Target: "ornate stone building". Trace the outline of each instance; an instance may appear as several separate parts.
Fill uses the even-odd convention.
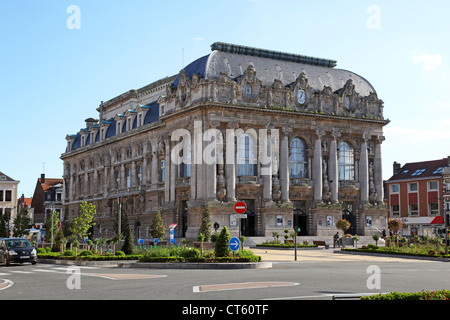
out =
[[[344,216],[352,222],[351,234],[370,235],[386,227],[386,209],[383,202],[382,157],[383,127],[390,122],[383,117],[383,103],[370,83],[355,73],[335,68],[335,61],[214,42],[211,53],[193,62],[175,76],[161,80],[139,90],[132,90],[106,102],[98,110],[101,120],[87,119],[85,128],[76,134],[67,136],[67,151],[63,154],[65,194],[64,211],[67,218],[75,216],[81,201],[93,202],[98,208],[96,235],[112,236],[119,203],[124,205],[136,238],[150,239],[148,228],[154,212],[160,207],[166,225],[177,223],[176,237],[196,238],[204,206],[210,205],[212,223],[217,222],[220,227],[228,226],[232,234],[242,233],[247,236],[271,236],[273,232],[293,228],[293,213],[305,213],[300,220],[303,235],[330,236],[336,232],[336,222]],[[233,208],[237,199],[247,203],[247,219],[236,219]]]

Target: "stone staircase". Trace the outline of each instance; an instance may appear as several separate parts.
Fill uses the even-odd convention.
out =
[[[308,241],[309,244],[313,244],[313,241],[324,241],[329,244],[331,249],[333,246],[333,238],[330,236],[297,236],[297,244],[302,244],[304,241]],[[272,237],[246,237],[245,247],[256,247],[257,244],[261,244],[267,241],[272,241],[275,239]],[[375,242],[371,236],[359,236],[360,239],[357,244],[358,248],[364,245],[375,244]],[[379,246],[385,246],[384,240],[380,239],[377,244]],[[282,243],[284,243],[284,237],[280,235],[279,240]]]

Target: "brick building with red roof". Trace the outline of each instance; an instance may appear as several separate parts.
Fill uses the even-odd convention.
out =
[[[62,212],[62,205],[63,183],[63,179],[47,178],[42,173],[41,178],[38,178],[34,193],[31,204],[34,214],[34,222],[35,226],[42,225],[45,221],[46,217],[53,211]],[[62,218],[60,215],[60,219]]]
[[[386,183],[386,188],[388,204],[388,219],[402,219],[404,226],[402,232],[403,235],[433,236],[438,233],[444,228],[443,219],[445,211],[444,195],[445,191],[445,185],[443,182],[443,171],[450,165],[450,157],[444,159],[412,163],[408,163],[403,166],[394,161],[393,169],[394,169],[393,175]]]

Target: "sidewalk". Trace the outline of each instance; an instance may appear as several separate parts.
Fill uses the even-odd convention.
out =
[[[279,262],[322,262],[327,263],[332,262],[371,261],[394,262],[398,261],[421,262],[426,262],[431,260],[423,260],[409,259],[407,257],[372,255],[363,255],[341,252],[340,248],[332,249],[334,248],[326,249],[297,249],[297,261],[295,261],[295,249],[279,249],[255,248],[253,247],[249,249],[254,252],[254,254],[261,256],[262,261]]]

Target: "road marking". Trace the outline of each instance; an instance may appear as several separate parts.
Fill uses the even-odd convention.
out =
[[[249,289],[264,288],[273,287],[294,286],[299,285],[299,283],[291,282],[246,282],[242,283],[238,283],[220,284],[211,285],[193,286],[193,293],[199,293],[215,291],[223,291],[232,290]]]
[[[167,277],[167,275],[149,275],[129,274],[98,274],[88,273],[84,273],[81,275],[88,276],[92,276],[99,277],[112,280],[130,280],[149,279]]]
[[[1,280],[3,280],[3,283],[0,283],[0,291],[3,290],[10,288],[12,285],[13,287],[14,282],[10,280],[6,279],[0,279]]]
[[[24,274],[29,274],[33,273],[32,271],[28,271],[16,270],[12,270],[9,272],[13,273]]]

